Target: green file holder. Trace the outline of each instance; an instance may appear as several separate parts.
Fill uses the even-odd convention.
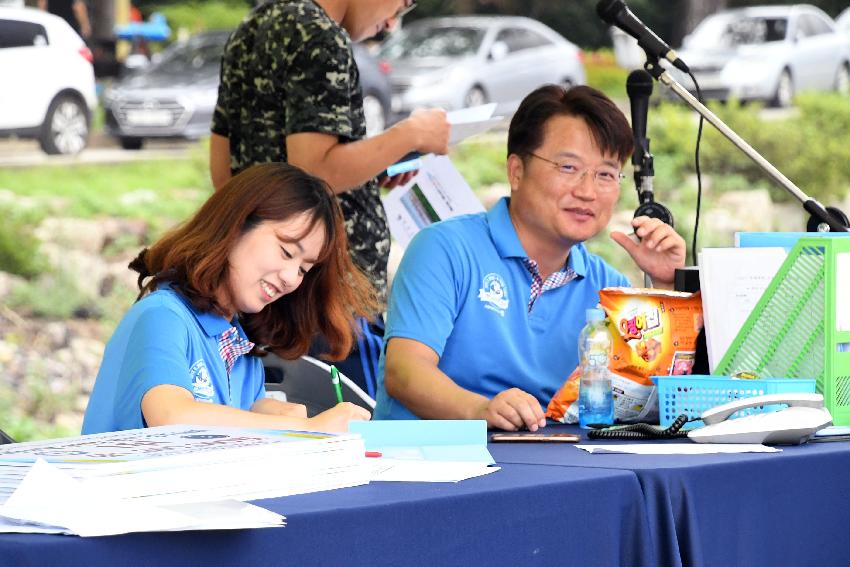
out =
[[[801,238],[793,248],[714,371],[715,375],[732,375],[738,372],[753,372],[760,378],[815,378],[817,392],[822,393],[835,425],[850,425],[850,328],[838,330],[836,309],[850,310],[850,281],[838,282],[837,263],[840,254],[850,254],[850,239],[808,238]],[[850,256],[843,256],[841,262],[845,267]],[[845,314],[843,321],[850,319],[850,314]]]

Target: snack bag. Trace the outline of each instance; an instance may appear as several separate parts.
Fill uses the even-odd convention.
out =
[[[607,288],[600,291],[600,305],[605,310],[614,339],[612,353],[609,363],[615,402],[615,420],[624,422],[643,421],[657,422],[657,401],[651,376],[690,374],[694,363],[697,337],[703,325],[700,295],[655,289],[627,288]],[[579,368],[575,368],[547,406],[547,417],[566,423],[578,422]]]

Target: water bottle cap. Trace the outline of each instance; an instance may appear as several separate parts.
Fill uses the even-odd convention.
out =
[[[588,322],[601,321],[605,319],[605,314],[604,310],[597,308],[591,308],[586,310],[586,321]]]

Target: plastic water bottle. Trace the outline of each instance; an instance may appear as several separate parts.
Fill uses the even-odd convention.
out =
[[[579,400],[579,427],[586,428],[599,424],[612,425],[614,420],[614,408],[611,377],[608,367],[609,358],[612,350],[612,337],[605,323],[605,312],[600,309],[586,309],[586,324],[579,336],[580,379]]]

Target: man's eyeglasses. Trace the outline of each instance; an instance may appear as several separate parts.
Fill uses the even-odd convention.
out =
[[[602,166],[594,169],[587,167],[582,168],[574,164],[566,163],[559,163],[548,159],[533,153],[529,153],[529,155],[555,166],[558,171],[567,184],[571,186],[577,185],[581,183],[587,173],[592,172],[592,178],[598,190],[604,192],[611,192],[619,188],[621,182],[626,176],[622,172],[615,168],[608,166]]]
[[[394,15],[394,19],[398,19],[403,17],[417,7],[417,0],[406,0],[404,6],[398,10],[396,14]]]

